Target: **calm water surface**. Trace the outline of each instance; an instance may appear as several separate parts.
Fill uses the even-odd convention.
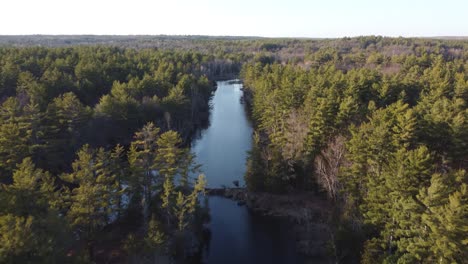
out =
[[[278,219],[267,218],[250,212],[245,206],[238,206],[236,202],[222,197],[209,197],[209,203],[211,218],[210,227],[212,234],[209,247],[205,255],[205,262],[211,264],[222,264],[239,263],[243,264],[256,263],[303,263],[302,259],[295,251],[294,239],[286,224]],[[244,185],[243,176],[245,172],[247,151],[251,149],[252,128],[245,111],[244,106],[241,102],[242,92],[242,84],[236,81],[228,81],[226,82],[218,82],[218,87],[212,100],[212,111],[210,119],[210,125],[192,145],[192,150],[197,156],[197,162],[203,165],[202,169],[207,178],[209,187],[219,187],[223,185],[232,187],[235,180],[239,181],[240,185]]]
[[[192,147],[193,152],[197,154],[197,162],[203,165],[203,170],[207,177],[209,187],[233,186],[233,181],[237,180],[243,185],[243,177],[246,166],[246,154],[251,148],[253,128],[247,117],[243,104],[241,104],[242,90],[242,83],[231,81],[218,82],[218,86],[211,103],[212,105],[209,128],[202,132],[201,138],[195,141]]]

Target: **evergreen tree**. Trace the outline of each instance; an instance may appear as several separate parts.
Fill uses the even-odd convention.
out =
[[[120,191],[118,188],[118,184],[115,180],[115,176],[112,172],[109,162],[109,154],[102,149],[96,151],[85,145],[77,154],[77,158],[73,163],[73,172],[67,175],[61,176],[65,180],[78,186],[71,190],[70,207],[66,217],[69,219],[71,226],[75,228],[81,239],[86,242],[88,251],[87,254],[92,259],[94,255],[93,250],[93,245],[96,239],[96,235],[105,225],[109,223],[109,215],[115,212]]]
[[[23,159],[31,154],[30,144],[32,143],[31,138],[33,135],[31,120],[28,120],[24,112],[24,108],[16,98],[10,97],[1,105],[0,120],[1,120],[0,127],[0,157],[1,159],[0,168],[4,175],[12,172],[18,163],[20,163]]]
[[[149,207],[153,192],[152,193],[155,175],[153,171],[154,169],[154,164],[157,152],[157,141],[159,137],[159,128],[155,127],[153,123],[148,123],[139,131],[135,133],[135,139],[131,144],[130,149],[128,154],[128,158],[132,174],[133,189],[137,192],[142,192],[142,199],[143,213],[145,221],[149,220]]]
[[[177,147],[181,142],[181,140],[177,133],[173,131],[169,131],[164,133],[158,138],[157,143],[158,147],[156,156],[154,162],[154,167],[158,172],[160,176],[159,180],[163,182],[162,191],[160,191],[162,203],[162,207],[167,209],[167,215],[169,216],[171,213],[171,208],[173,205],[174,199],[177,194],[175,192],[175,187],[174,178],[176,175],[181,159],[181,155],[183,152]]]
[[[40,169],[36,169],[30,158],[26,158],[18,166],[13,175],[13,183],[8,185],[2,185],[0,195],[2,202],[0,209],[0,228],[1,232],[0,239],[0,261],[7,263],[15,263],[19,262],[30,263],[38,262],[47,263],[64,261],[66,251],[70,245],[70,236],[68,232],[67,224],[59,214],[64,208],[62,193],[58,191],[53,179],[50,174]]]

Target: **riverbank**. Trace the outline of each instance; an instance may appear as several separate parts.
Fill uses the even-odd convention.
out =
[[[207,190],[207,195],[224,197],[237,201],[239,206],[245,206],[250,210],[265,216],[278,217],[287,219],[291,226],[291,230],[294,234],[296,239],[296,248],[298,252],[308,257],[323,259],[323,263],[327,263],[332,250],[330,241],[331,237],[331,232],[329,222],[331,211],[331,204],[326,200],[310,192],[303,192],[287,194],[255,193],[249,192],[244,188],[212,188]]]

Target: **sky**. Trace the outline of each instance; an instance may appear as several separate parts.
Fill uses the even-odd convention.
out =
[[[190,35],[294,37],[331,38],[337,37],[371,35],[414,37],[431,36],[468,36],[468,0],[338,0],[186,0],[24,0],[0,0],[0,35],[51,34],[137,35]]]

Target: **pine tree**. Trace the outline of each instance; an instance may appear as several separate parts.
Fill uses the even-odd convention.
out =
[[[117,200],[116,196],[121,194],[111,169],[109,162],[109,154],[102,149],[96,151],[85,145],[77,154],[77,158],[73,163],[73,172],[67,175],[63,175],[62,178],[67,181],[79,185],[71,191],[70,203],[70,208],[66,215],[70,223],[77,231],[83,241],[86,241],[88,249],[88,256],[93,259],[93,244],[96,238],[97,232],[109,222],[109,215],[115,212]]]
[[[65,257],[65,251],[69,245],[69,236],[66,222],[60,215],[64,208],[63,198],[54,181],[50,174],[40,169],[36,169],[30,158],[26,158],[17,167],[13,175],[13,182],[8,185],[2,185],[0,195],[2,202],[0,206],[0,262],[10,263],[23,262],[42,262],[46,263],[63,261]]]
[[[396,255],[407,259],[411,256],[406,255],[407,249],[412,243],[413,240],[419,236],[423,229],[421,222],[422,213],[424,209],[420,201],[417,197],[420,188],[428,186],[434,169],[433,162],[433,158],[426,146],[422,146],[414,150],[408,151],[403,149],[399,151],[389,160],[389,164],[385,166],[383,174],[385,179],[386,186],[389,191],[388,196],[387,211],[389,220],[381,234],[383,239],[387,241],[389,250],[393,250],[395,246],[397,253]]]
[[[150,202],[152,198],[152,192],[154,180],[154,164],[157,152],[157,141],[159,137],[159,128],[155,127],[153,123],[148,123],[139,131],[135,133],[134,141],[131,144],[128,156],[130,167],[132,174],[133,189],[137,192],[142,192],[142,199],[143,213],[145,221],[149,221],[149,212]]]
[[[180,155],[184,153],[177,147],[181,142],[181,140],[177,133],[173,131],[169,131],[164,133],[158,138],[157,143],[158,147],[156,156],[154,162],[154,169],[158,170],[159,177],[159,181],[164,181],[161,193],[162,207],[166,208],[168,217],[170,216],[174,198],[176,194],[175,191],[175,187],[174,178],[179,168],[178,168],[182,157]]]
[[[177,221],[177,229],[182,232],[190,223],[192,217],[193,217],[198,205],[198,200],[200,195],[205,194],[206,180],[204,175],[200,174],[198,177],[194,187],[190,194],[186,195],[179,191],[175,200],[175,204],[173,206],[174,213],[176,217]]]
[[[98,148],[95,159],[96,180],[96,184],[101,185],[102,187],[100,195],[102,200],[102,209],[105,215],[106,220],[106,224],[109,223],[111,217],[116,217],[116,213],[118,210],[118,204],[122,193],[121,191],[119,182],[117,181],[116,168],[112,158],[112,153],[106,151],[102,148]]]
[[[121,213],[124,209],[123,199],[122,199],[124,195],[130,195],[128,192],[129,178],[127,174],[129,170],[128,168],[128,164],[124,158],[125,152],[124,147],[119,144],[115,146],[115,147],[110,154],[110,165],[112,172],[115,176],[115,181],[117,185],[116,188],[117,192],[114,194],[117,198],[116,202],[118,218],[120,219]]]
[[[10,97],[2,104],[0,114],[0,170],[5,174],[9,174],[13,171],[17,164],[21,162],[26,157],[31,155],[31,138],[33,134],[31,120],[27,120],[25,117],[24,108],[16,98]]]
[[[456,171],[446,174],[434,174],[431,179],[431,183],[429,187],[421,189],[418,197],[424,205],[425,209],[421,217],[424,228],[422,237],[415,239],[413,244],[409,248],[411,253],[415,254],[420,259],[426,261],[442,263],[461,263],[467,258],[468,242],[466,238],[466,232],[468,231],[467,214],[467,202],[468,198],[467,185],[467,173],[464,171]]]
[[[70,92],[62,95],[54,99],[48,106],[45,116],[44,127],[45,125],[44,139],[47,143],[46,149],[44,154],[45,158],[44,161],[46,166],[57,173],[69,168],[69,162],[72,162],[75,154],[83,144],[82,132],[84,127],[91,118],[92,110],[88,107],[84,106],[74,94]]]
[[[28,254],[34,253],[38,254],[34,251],[37,249],[34,240],[36,235],[33,231],[33,216],[25,217],[19,217],[9,214],[0,216],[0,233],[1,231],[0,240],[1,245],[0,248],[0,262],[5,263],[10,263],[30,261],[32,260],[28,258]]]
[[[159,250],[161,250],[162,245],[166,242],[166,238],[164,234],[161,229],[162,229],[160,224],[156,219],[154,215],[152,215],[150,222],[149,220],[149,225],[146,237],[145,236],[145,241],[146,245],[150,251]]]
[[[187,225],[186,220],[187,209],[186,208],[186,201],[182,192],[178,192],[175,204],[175,214],[178,221],[177,229],[180,231],[184,230],[185,229]]]
[[[191,181],[190,180],[191,175],[195,175],[201,172],[201,166],[200,164],[196,164],[196,158],[195,154],[192,153],[190,149],[181,149],[181,158],[179,161],[179,169],[178,173],[180,176],[180,181],[179,185],[181,189],[185,191],[189,190],[191,186],[190,185]]]
[[[257,132],[255,132],[253,137],[252,148],[248,154],[247,165],[246,174],[245,172],[244,178],[246,182],[247,188],[252,191],[259,191],[264,190],[265,186],[265,169],[264,160],[261,155],[261,151],[260,140],[259,136]]]

